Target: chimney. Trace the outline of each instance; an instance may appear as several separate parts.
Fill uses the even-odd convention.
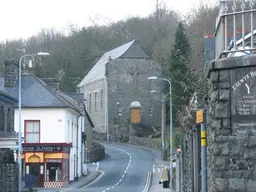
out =
[[[5,60],[4,66],[5,68],[5,82],[4,86],[7,87],[14,87],[16,84],[18,78],[19,66],[17,61],[13,60]]]
[[[41,78],[46,84],[55,90],[59,90],[59,79],[57,78]]]

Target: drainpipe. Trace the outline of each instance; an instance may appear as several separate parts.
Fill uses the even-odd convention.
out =
[[[77,130],[77,132],[76,139],[77,137],[76,142],[76,178],[75,179],[77,182],[78,178],[78,148],[79,142],[78,144],[79,137],[78,139],[79,133],[78,134],[79,130],[79,125],[78,127],[79,123],[78,118],[83,116],[81,115],[83,114],[79,114],[76,118]],[[81,145],[82,147],[82,144]]]
[[[84,152],[84,146],[82,142],[82,135],[83,129],[82,128],[83,120],[81,116],[81,123],[80,121],[81,125],[80,123],[81,129],[81,152],[80,150],[81,164],[80,162],[81,166],[80,164],[81,168],[81,176],[83,172],[83,167],[82,166],[84,159],[83,150]],[[84,122],[85,120],[85,115],[84,117]]]
[[[104,79],[105,85],[105,125],[107,136],[107,141],[110,141],[110,137],[108,123],[108,85],[107,78],[105,75]]]

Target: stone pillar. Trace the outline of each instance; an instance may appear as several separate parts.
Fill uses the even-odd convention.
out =
[[[208,192],[253,192],[256,188],[256,56],[246,56],[242,57],[226,58],[210,62],[207,74],[209,85],[209,108],[207,113],[208,155]]]
[[[0,149],[0,192],[17,192],[18,190],[18,164],[14,162],[14,158],[13,151],[8,149],[2,149],[4,148]]]

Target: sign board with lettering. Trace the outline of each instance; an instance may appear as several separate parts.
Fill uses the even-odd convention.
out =
[[[67,147],[65,147],[61,145],[40,145],[28,146],[27,144],[27,146],[23,144],[22,147],[23,152],[69,152],[69,148]]]
[[[203,121],[203,110],[200,110],[196,112],[196,123],[202,123]]]
[[[231,70],[231,107],[231,115],[232,127],[233,133],[248,134],[256,134],[256,78],[256,67],[250,67],[248,68],[240,68]]]

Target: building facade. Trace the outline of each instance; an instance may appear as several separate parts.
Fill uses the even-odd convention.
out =
[[[109,135],[115,135],[115,120],[118,116],[120,124],[126,126],[129,124],[130,114],[130,104],[135,101],[140,103],[142,109],[141,114],[142,119],[140,123],[149,129],[159,126],[161,123],[161,93],[150,93],[151,90],[162,91],[162,82],[158,81],[152,81],[148,80],[149,76],[163,77],[163,70],[161,64],[153,60],[145,53],[136,40],[134,40],[105,53],[79,84],[78,87],[85,97],[87,109],[95,125],[94,130],[101,133],[109,133]]]
[[[21,89],[22,99],[21,101],[22,105],[22,130],[23,142],[22,146],[23,150],[22,158],[23,164],[23,176],[32,175],[35,177],[35,187],[60,187],[74,180],[82,175],[83,153],[82,135],[85,129],[85,118],[89,118],[89,116],[84,116],[80,109],[81,105],[77,100],[59,90],[52,88],[36,76],[32,75],[22,75],[22,91]],[[18,98],[18,72],[17,63],[12,60],[5,62],[5,77],[0,77],[1,90],[9,94],[14,98]],[[19,119],[17,104],[15,106],[15,113],[14,126],[16,131],[18,131]]]

